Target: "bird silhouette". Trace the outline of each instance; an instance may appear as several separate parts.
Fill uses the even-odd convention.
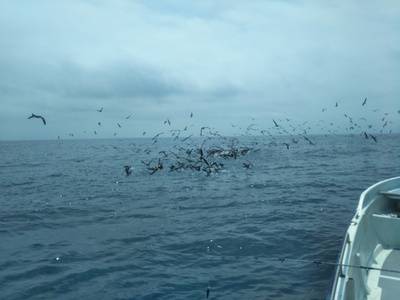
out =
[[[126,176],[130,176],[131,175],[133,170],[131,166],[127,165],[123,167],[125,168],[124,169]]]
[[[200,128],[200,136],[203,136],[203,130],[207,129],[211,129],[208,127],[204,126]]]
[[[46,125],[46,121],[44,117],[40,115],[37,115],[32,113],[31,116],[28,117],[28,119],[36,118],[41,119],[44,125]]]
[[[244,168],[248,169],[252,168],[253,164],[250,162],[243,162],[242,165]]]
[[[365,106],[367,102],[367,97],[366,97],[363,102],[362,105],[363,106]]]

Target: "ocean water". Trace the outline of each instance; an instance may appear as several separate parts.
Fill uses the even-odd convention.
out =
[[[206,289],[210,290],[209,299],[325,299],[329,292],[334,270],[333,266],[274,261],[280,257],[336,261],[349,222],[354,213],[360,193],[375,182],[400,175],[400,135],[378,136],[378,143],[355,136],[341,136],[315,137],[316,145],[297,143],[288,150],[280,144],[257,143],[257,149],[238,159],[224,160],[224,170],[208,176],[203,172],[192,171],[170,172],[166,168],[151,176],[140,161],[148,156],[143,150],[152,147],[154,153],[171,146],[172,140],[161,140],[153,147],[150,139],[83,140],[11,142],[0,142],[0,299],[206,299]],[[133,165],[133,175],[125,177],[123,167],[127,164]],[[255,165],[252,169],[244,169],[241,163],[248,160]]]

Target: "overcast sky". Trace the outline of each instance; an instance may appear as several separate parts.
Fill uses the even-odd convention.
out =
[[[73,132],[76,137],[83,137],[97,129],[101,137],[111,136],[114,131],[125,137],[141,135],[141,131],[155,132],[164,126],[163,121],[168,117],[175,127],[193,123],[197,126],[210,125],[229,134],[233,130],[231,124],[248,124],[254,121],[261,126],[271,126],[271,119],[290,118],[301,120],[321,118],[321,109],[327,107],[324,117],[343,123],[343,111],[353,115],[368,114],[365,107],[361,108],[361,101],[368,96],[368,111],[378,108],[393,115],[394,124],[398,124],[400,103],[400,6],[397,1],[300,1],[295,0],[253,1],[192,1],[182,0],[160,1],[144,1],[122,0],[110,1],[82,0],[48,1],[0,0],[0,139],[38,139],[64,137]],[[32,112],[44,115],[49,123],[43,127],[38,120],[26,120]],[[340,113],[333,108],[337,100],[340,105]],[[129,121],[123,118],[130,114],[134,114]],[[116,122],[123,124],[121,129],[116,128]],[[95,112],[101,107],[105,107],[102,113]],[[102,128],[97,127],[97,121],[102,121]],[[194,119],[188,118],[193,110]]]

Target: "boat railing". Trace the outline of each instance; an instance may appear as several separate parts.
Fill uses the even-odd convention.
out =
[[[342,248],[340,253],[341,253],[339,258],[334,281],[332,286],[332,290],[331,299],[337,299],[337,293],[340,291],[337,289],[338,283],[339,285],[339,280],[345,278],[346,273],[344,269],[345,268],[344,264],[345,260],[344,257],[348,255],[348,247],[347,247],[350,242],[349,235],[350,234],[346,233],[345,238],[343,242]],[[343,285],[343,290],[341,291],[344,295],[345,291],[346,287],[347,286]]]
[[[340,277],[344,277],[346,273],[344,269],[345,268],[344,263],[345,265],[348,261],[349,253],[347,245],[351,243],[350,242],[349,234],[348,233],[345,235],[345,239],[342,248],[342,256],[340,262],[340,271],[339,275]]]
[[[370,203],[380,194],[389,190],[392,189],[396,188],[399,184],[400,180],[400,177],[393,177],[395,178],[388,179],[377,183],[373,185],[367,189],[361,194],[359,202],[357,209],[357,215],[361,214],[363,210],[367,208]]]

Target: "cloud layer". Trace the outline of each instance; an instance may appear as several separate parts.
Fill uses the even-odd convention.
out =
[[[120,0],[111,2],[101,1],[1,1],[0,8],[0,96],[3,108],[0,112],[0,139],[49,138],[96,124],[98,116],[91,113],[101,106],[107,107],[109,122],[128,112],[134,112],[137,131],[124,132],[125,136],[138,135],[142,128],[155,131],[166,117],[175,118],[177,123],[183,123],[189,112],[195,110],[200,123],[212,123],[227,130],[231,122],[247,122],[252,116],[262,119],[289,116],[303,119],[314,118],[321,108],[338,101],[351,113],[357,113],[361,99],[367,96],[374,107],[390,110],[399,110],[400,82],[400,7],[393,1],[365,2],[361,8],[356,2],[284,1],[203,1],[196,3],[185,1],[136,1]],[[33,111],[46,114],[52,122],[52,129],[34,130],[28,122],[18,122]]]

